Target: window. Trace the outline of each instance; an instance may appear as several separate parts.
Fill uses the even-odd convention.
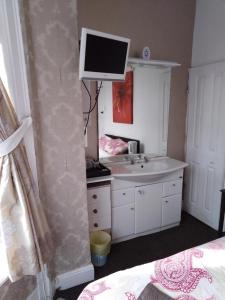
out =
[[[0,75],[6,88],[13,100],[15,108],[19,121],[21,121],[26,116],[30,116],[30,104],[29,100],[26,69],[22,36],[21,29],[18,1],[0,0],[1,4],[0,15]],[[26,147],[28,158],[34,178],[37,184],[37,178],[36,163],[34,147],[33,129],[31,127],[24,138],[24,143]],[[7,278],[7,265],[5,257],[5,252],[2,246],[2,241],[0,236],[0,286]],[[0,230],[0,234],[1,236],[1,228]]]
[[[4,249],[2,244],[1,233],[1,229],[0,231],[0,259],[1,263],[0,274],[0,286],[7,278],[7,265],[5,257]],[[1,41],[1,34],[0,36],[0,76],[7,91],[9,94],[8,81],[7,74],[6,72],[5,63],[3,55],[3,49]]]
[[[1,241],[1,235],[0,237],[0,258],[1,262],[0,275],[0,285],[6,281],[8,276],[8,272],[7,265],[5,257],[4,249],[3,249]]]
[[[2,80],[5,87],[6,88],[8,93],[9,93],[9,89],[7,76],[6,71],[4,58],[3,53],[3,47],[1,41],[1,36],[0,38],[0,74],[1,80]]]

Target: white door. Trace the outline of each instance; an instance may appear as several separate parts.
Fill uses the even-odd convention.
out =
[[[165,226],[177,223],[179,223],[181,219],[181,202],[182,197],[181,194],[177,194],[179,195],[175,195],[167,197],[162,198],[162,226]]]
[[[160,183],[158,184],[154,184],[145,186],[137,187],[135,190],[135,233],[139,233],[161,227],[161,206],[162,188],[162,184]]]
[[[112,239],[116,239],[128,236],[132,234],[134,234],[134,204],[132,203],[130,204],[112,208]]]
[[[218,63],[194,68],[190,70],[188,106],[187,123],[186,152],[186,161],[190,164],[186,171],[185,208],[189,213],[215,229],[218,229],[220,202],[220,190],[224,185],[224,180],[225,134],[225,63]]]

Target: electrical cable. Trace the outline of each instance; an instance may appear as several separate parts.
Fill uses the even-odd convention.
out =
[[[102,87],[102,82],[101,82],[99,87],[96,92],[95,102],[93,106],[90,111],[90,113],[94,110],[98,101],[98,98],[100,91]]]
[[[97,103],[98,97],[96,98],[95,96],[95,102],[92,108],[88,110],[90,111],[86,112],[83,112],[83,114],[88,114],[94,110]],[[96,91],[96,96],[98,96],[98,92],[99,94],[101,87],[102,89],[102,82],[101,82],[99,87]],[[87,90],[90,100],[91,100],[91,96],[89,91],[86,86],[84,82],[82,81],[84,85],[86,90]]]
[[[83,84],[87,92],[90,99],[91,101],[91,95],[84,81],[85,80],[82,80],[82,84]],[[88,112],[87,111],[87,113],[88,113]]]
[[[84,137],[86,134],[87,128],[89,121],[90,115],[89,111],[90,113],[91,107],[91,95],[84,81],[82,79],[82,82],[88,94],[89,98],[89,110],[85,125],[84,130]]]
[[[91,112],[95,109],[98,99],[99,94],[102,87],[102,81],[100,84],[99,88],[97,88],[96,93],[95,100],[95,102],[92,108],[91,106],[92,98],[90,92],[87,87],[84,81],[82,79],[82,82],[88,94],[89,98],[89,111],[87,112],[83,112],[83,114],[87,114],[87,118],[84,130],[84,135],[85,135],[87,131],[87,127],[89,122]]]

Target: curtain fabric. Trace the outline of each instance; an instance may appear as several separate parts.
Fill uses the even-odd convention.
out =
[[[8,276],[13,283],[26,275],[35,275],[43,269],[44,264],[50,260],[53,248],[52,241],[49,228],[42,208],[37,189],[35,185],[29,165],[24,145],[21,142],[12,152],[0,158],[0,234],[1,242],[5,250],[8,267]],[[12,135],[19,126],[14,108],[0,78],[0,143]]]

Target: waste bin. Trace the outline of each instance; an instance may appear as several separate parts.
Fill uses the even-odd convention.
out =
[[[106,263],[107,259],[107,255],[109,254],[111,245],[111,237],[107,232],[103,231],[96,231],[91,233],[90,238],[91,258],[92,262],[94,266],[102,266]]]

